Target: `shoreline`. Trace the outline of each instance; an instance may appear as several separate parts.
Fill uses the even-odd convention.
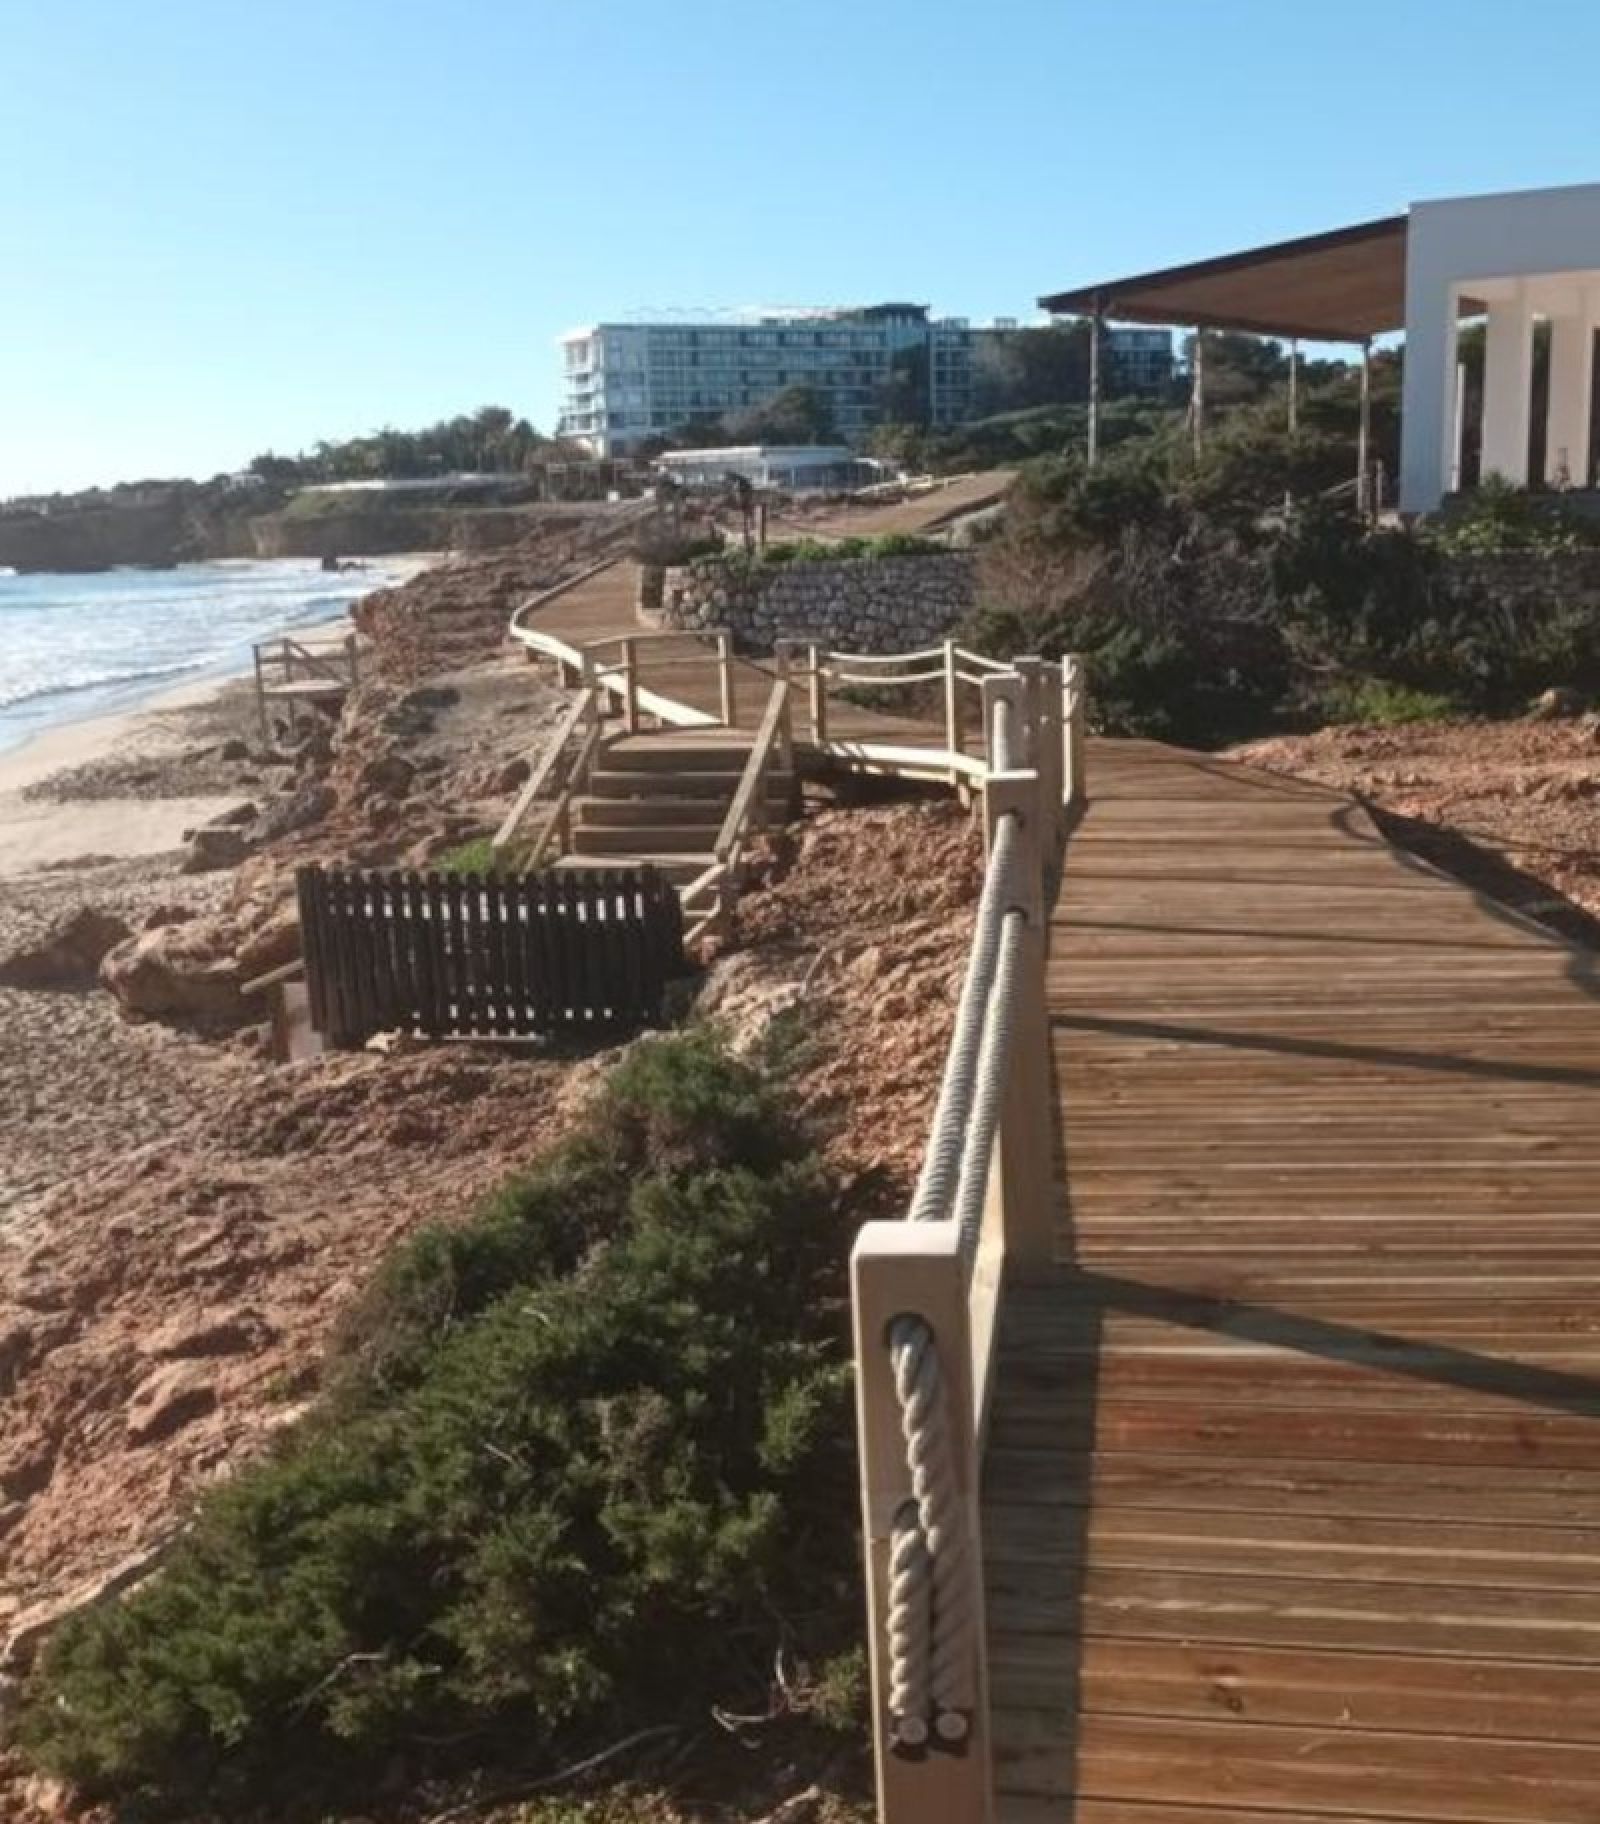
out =
[[[450,552],[412,552],[373,560],[374,578],[371,588],[350,599],[344,614],[291,622],[244,641],[242,650],[201,662],[163,679],[128,680],[122,686],[128,693],[124,700],[75,712],[68,694],[63,714],[30,726],[25,720],[20,728],[7,728],[7,720],[24,704],[11,704],[0,710],[0,764],[60,730],[82,724],[115,721],[161,705],[170,695],[242,675],[250,672],[249,647],[278,638],[324,633],[331,628],[347,630],[348,610],[370,593],[404,585],[448,560]],[[179,566],[183,568],[219,568],[231,561],[259,569],[255,560],[217,560],[200,566]],[[306,560],[280,560],[287,564],[301,564]]]
[[[207,735],[207,726],[226,715],[233,699],[248,690],[251,698],[240,731],[253,741],[254,702],[249,661],[240,666],[206,667],[121,709],[53,723],[0,750],[0,881],[105,861],[122,861],[171,853],[181,847],[184,831],[207,821],[243,796],[243,790],[196,790],[179,796],[36,794],[34,789],[53,776],[137,756],[170,764]],[[348,609],[341,615],[291,624],[267,638],[342,636],[352,628]],[[417,554],[400,560],[375,589],[399,586],[442,561],[442,554]]]

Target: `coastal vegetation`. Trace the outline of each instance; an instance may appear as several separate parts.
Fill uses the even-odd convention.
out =
[[[791,1120],[773,1067],[737,1061],[711,1031],[643,1041],[614,1069],[582,1127],[461,1220],[424,1229],[393,1255],[346,1320],[314,1409],[270,1456],[212,1492],[158,1574],[131,1595],[68,1620],[50,1642],[28,1690],[17,1738],[34,1763],[101,1795],[162,1815],[301,1814],[383,1783],[469,1768],[545,1772],[647,1723],[681,1745],[719,1703],[744,1716],[804,1715],[803,1727],[851,1726],[859,1703],[853,1470],[842,1276],[854,1215]]]
[[[961,636],[985,652],[1084,652],[1092,661],[1097,719],[1105,730],[1209,745],[1350,719],[1399,720],[1519,711],[1553,683],[1585,694],[1600,691],[1600,601],[1561,575],[1502,575],[1491,561],[1576,558],[1600,544],[1600,524],[1550,496],[1538,498],[1490,485],[1422,528],[1368,525],[1332,487],[1354,467],[1354,443],[1337,413],[1309,414],[1293,436],[1271,405],[1251,401],[1222,419],[1198,456],[1180,426],[1161,424],[1115,443],[1092,470],[1076,449],[1025,462],[1000,535],[983,550],[980,608]]]

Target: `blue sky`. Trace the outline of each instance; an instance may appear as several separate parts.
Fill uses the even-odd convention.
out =
[[[626,0],[556,7],[541,0],[275,0],[271,6],[176,0],[5,0],[0,7],[0,494],[154,474],[215,472],[261,451],[502,402],[551,427],[562,329],[648,307],[918,299],[957,315],[1027,314],[1042,290],[1386,213],[1415,197],[1600,179],[1594,72],[1600,65],[1600,9],[1566,2],[1516,15],[1474,0],[1317,8],[1249,0],[1092,6],[1076,0],[811,0],[788,4]]]

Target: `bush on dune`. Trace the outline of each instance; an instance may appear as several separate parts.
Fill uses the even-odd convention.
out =
[[[776,1642],[819,1665],[856,1632],[852,1447],[841,1295],[847,1239],[831,1188],[779,1113],[771,1085],[701,1034],[645,1043],[617,1070],[586,1128],[459,1227],[429,1230],[398,1251],[346,1326],[321,1409],[280,1451],[204,1500],[195,1528],[158,1576],[126,1600],[66,1623],[47,1650],[28,1696],[19,1738],[34,1761],[98,1793],[172,1810],[305,1804],[390,1773],[565,1754],[644,1722],[700,1717],[713,1700],[760,1707]]]

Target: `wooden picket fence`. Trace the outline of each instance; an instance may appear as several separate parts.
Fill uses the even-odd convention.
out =
[[[525,875],[384,873],[309,866],[297,874],[304,961],[312,1024],[329,1046],[357,1046],[377,1032],[397,1031],[437,1038],[479,1036],[519,1037],[601,1030],[626,1030],[660,1021],[666,983],[685,970],[682,915],[676,891],[652,868],[555,870]]]

